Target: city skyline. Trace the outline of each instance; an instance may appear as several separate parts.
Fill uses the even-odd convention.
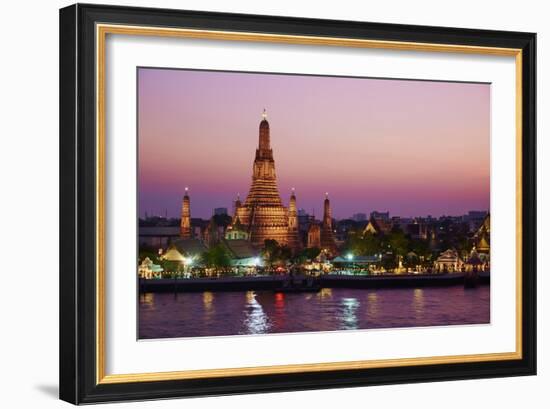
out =
[[[258,74],[140,68],[138,72],[139,200],[139,215],[167,212],[169,217],[179,217],[184,188],[190,188],[192,217],[209,218],[216,207],[226,207],[230,213],[237,194],[245,200],[250,183],[250,173],[257,143],[257,129],[262,109],[266,107],[271,127],[271,139],[281,197],[284,204],[288,205],[292,187],[296,189],[298,207],[321,217],[325,192],[329,192],[335,219],[351,218],[353,214],[379,210],[403,217],[420,216],[462,215],[471,210],[489,210],[490,85],[482,84],[265,74]]]
[[[363,221],[368,222],[371,216],[371,213],[382,213],[389,212],[389,218],[398,217],[403,219],[414,218],[426,219],[431,217],[437,219],[443,217],[452,217],[450,218],[469,216],[470,212],[490,214],[490,209],[470,209],[461,214],[443,214],[435,216],[431,214],[403,215],[394,214],[383,209],[374,209],[370,211],[359,211],[341,218],[334,217],[332,218],[338,221],[347,220],[354,220],[355,216],[362,214],[366,217]],[[164,210],[151,212],[147,209],[143,210],[143,215],[138,216],[143,219],[153,218],[180,219],[180,214],[169,215],[166,207]],[[227,215],[232,216],[232,208],[227,206],[221,207],[213,208],[207,217],[191,216],[192,219],[201,219],[206,220],[215,215],[221,215],[225,213],[217,212],[215,210],[225,209]],[[301,216],[302,211],[309,216],[315,216],[316,221],[322,219],[322,214],[314,213],[303,208],[298,208],[298,216]],[[181,204],[180,206],[179,213],[181,213]],[[191,200],[191,207],[192,205],[192,198]],[[288,203],[283,204],[288,205]]]

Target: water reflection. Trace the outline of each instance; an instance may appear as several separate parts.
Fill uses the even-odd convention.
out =
[[[154,293],[142,293],[144,294],[140,294],[140,304],[146,306],[150,307],[154,307]]]
[[[211,292],[208,291],[203,293],[203,303],[205,311],[210,312],[213,308],[213,306],[214,294]]]
[[[379,302],[379,298],[377,293],[373,291],[370,291],[367,295],[367,304],[366,309],[367,315],[370,320],[376,320],[378,315],[380,311]]]
[[[416,318],[417,317],[423,314],[424,310],[425,301],[424,297],[424,293],[423,289],[419,288],[413,290],[413,310],[415,314]]]
[[[328,299],[332,298],[332,289],[330,288],[323,288],[317,293],[317,297],[321,299]]]
[[[267,316],[264,312],[261,304],[257,301],[255,291],[247,291],[246,294],[245,317],[243,323],[245,329],[243,333],[248,334],[259,334],[268,332],[270,327]]]
[[[356,311],[360,304],[356,298],[342,298],[341,304],[343,309],[342,314],[342,329],[357,329],[357,320]]]
[[[179,293],[176,299],[173,293],[142,294],[139,298],[139,339],[247,334],[328,331],[352,329],[385,328],[463,324],[490,323],[490,286],[483,286],[467,291],[461,286],[444,288],[398,289],[324,289],[317,293],[275,293],[271,291],[250,291]]]

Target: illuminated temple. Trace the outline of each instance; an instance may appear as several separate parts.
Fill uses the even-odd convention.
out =
[[[270,145],[270,129],[265,109],[259,127],[259,141],[254,160],[251,188],[244,203],[237,202],[235,212],[234,223],[241,223],[248,230],[250,242],[254,245],[263,246],[266,239],[273,239],[282,245],[286,245],[295,250],[299,247],[298,231],[296,209],[296,198],[293,191],[290,200],[290,212],[283,204],[278,191],[273,152]]]
[[[299,231],[296,196],[293,188],[289,201],[288,208],[284,206],[278,190],[273,151],[270,144],[270,129],[265,109],[259,127],[259,140],[253,164],[252,181],[249,192],[244,202],[237,198],[231,223],[225,233],[225,238],[231,240],[245,240],[255,247],[263,247],[267,239],[275,240],[281,245],[287,246],[294,252],[299,251],[303,246]],[[314,241],[308,240],[307,246],[321,246],[331,253],[336,253],[335,241],[332,230],[332,220],[330,204],[327,196],[324,205],[324,216],[318,239]],[[190,205],[187,188],[182,204],[180,235],[183,240],[192,237],[191,228]],[[219,234],[210,225],[205,234],[208,238],[205,244],[211,245],[218,241]]]

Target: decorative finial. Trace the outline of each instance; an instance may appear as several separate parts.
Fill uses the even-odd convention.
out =
[[[265,108],[264,107],[262,114],[263,121],[264,120],[268,119],[267,118],[267,113]]]

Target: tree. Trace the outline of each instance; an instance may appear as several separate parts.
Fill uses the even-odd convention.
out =
[[[378,253],[382,250],[382,242],[380,236],[371,234],[368,234],[363,237],[359,235],[352,235],[348,237],[348,241],[346,247],[348,251],[355,255],[362,256],[367,256],[374,255]]]
[[[409,245],[409,241],[405,235],[402,231],[396,231],[392,231],[389,235],[388,239],[388,243],[393,252],[398,255],[403,256],[407,254]]]
[[[287,261],[291,259],[292,255],[292,251],[289,247],[285,245],[281,246],[276,240],[271,239],[267,239],[264,243],[263,256],[267,263],[271,266],[275,264],[286,264]]]
[[[395,269],[397,266],[396,256],[394,254],[390,253],[385,253],[387,254],[384,254],[381,260],[381,265],[384,269],[389,271]]]
[[[202,263],[208,267],[215,268],[222,268],[227,267],[231,265],[231,260],[226,250],[222,245],[218,244],[209,248],[209,249],[202,254]]]

